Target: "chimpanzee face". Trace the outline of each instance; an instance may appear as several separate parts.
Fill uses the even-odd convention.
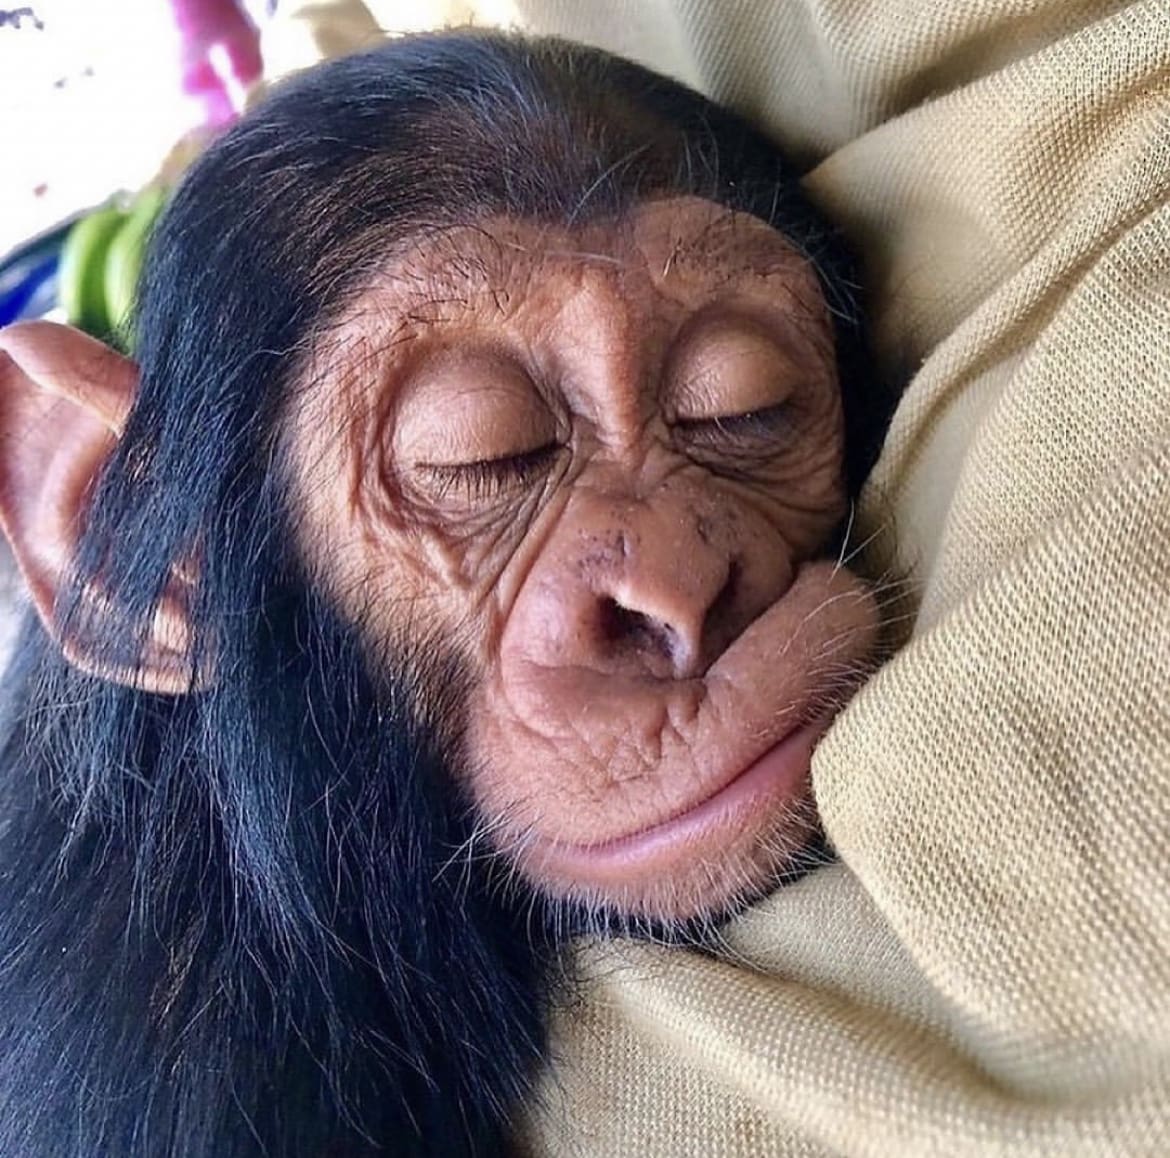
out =
[[[315,575],[379,652],[431,638],[458,655],[470,683],[450,744],[489,843],[542,892],[629,915],[671,921],[721,910],[775,880],[815,831],[808,770],[812,749],[874,649],[878,614],[866,587],[826,555],[846,508],[841,404],[828,311],[811,264],[763,222],[692,196],[644,202],[615,221],[568,227],[497,218],[436,231],[400,249],[318,345],[292,414],[292,454],[304,501],[303,548]]]

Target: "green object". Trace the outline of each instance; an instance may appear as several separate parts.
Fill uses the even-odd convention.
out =
[[[125,346],[129,336],[129,326],[149,235],[166,200],[166,190],[153,184],[138,194],[126,209],[113,205],[104,206],[82,218],[72,227],[63,246],[58,274],[58,297],[69,322],[96,337]]]
[[[166,199],[166,192],[158,186],[150,186],[135,199],[124,224],[116,231],[104,259],[104,300],[109,330],[125,341],[129,336],[128,331],[148,239]]]
[[[78,221],[71,229],[63,246],[58,273],[58,292],[60,301],[70,322],[89,333],[104,338],[111,328],[105,297],[105,267],[106,257],[115,238],[127,220],[127,215],[120,209],[112,206],[97,210]]]

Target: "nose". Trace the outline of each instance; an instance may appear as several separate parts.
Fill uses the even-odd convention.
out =
[[[598,628],[604,649],[612,659],[628,654],[646,667],[648,674],[679,679],[702,675],[722,648],[716,641],[715,623],[724,618],[720,613],[722,608],[731,604],[734,598],[735,568],[733,563],[712,599],[689,600],[676,592],[653,592],[641,585],[636,588],[627,585],[617,597],[603,596],[597,605]]]
[[[605,670],[644,674],[662,678],[686,679],[702,675],[747,623],[741,566],[727,534],[711,529],[693,510],[632,504],[607,509],[608,527],[594,527],[584,533],[583,565],[579,572],[586,589],[578,607],[588,621],[580,625],[592,642],[596,665]]]
[[[502,664],[519,663],[516,680],[534,680],[539,686],[555,673],[599,678],[582,683],[621,699],[625,685],[646,679],[685,680],[703,677],[754,620],[785,595],[795,576],[795,557],[778,531],[744,504],[714,500],[704,477],[689,486],[678,482],[639,494],[579,486],[532,559],[506,620],[499,646]]]

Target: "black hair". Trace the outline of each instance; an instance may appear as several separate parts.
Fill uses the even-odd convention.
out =
[[[407,674],[374,682],[354,630],[305,582],[278,428],[306,350],[379,267],[388,247],[425,228],[497,215],[561,222],[614,214],[649,198],[690,192],[774,224],[813,261],[833,314],[845,402],[851,491],[871,466],[888,405],[867,379],[853,271],[839,236],[813,212],[784,156],[742,119],[683,87],[627,62],[564,42],[465,32],[404,38],[304,73],[281,86],[206,152],[178,188],[151,241],[135,329],[142,384],[126,430],[92,496],[72,594],[61,619],[116,667],[132,666],[174,568],[199,561],[189,606],[199,666],[214,656],[211,686],[169,698],[87,676],[69,665],[39,627],[30,622],[7,678],[0,791],[0,1153],[32,1158],[181,1156],[490,1155],[506,1151],[511,1121],[543,1052],[550,946],[525,925],[525,911],[473,875],[444,869],[468,822],[451,800],[449,772],[413,708],[418,690]],[[90,620],[81,591],[99,586],[106,598],[101,620]]]

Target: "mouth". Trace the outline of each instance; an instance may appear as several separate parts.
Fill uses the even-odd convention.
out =
[[[810,768],[813,750],[832,720],[830,715],[796,728],[708,796],[667,819],[627,835],[595,844],[549,843],[544,850],[548,857],[547,868],[600,883],[604,880],[626,881],[677,860],[681,847],[693,848],[697,857],[707,848],[724,846],[732,833],[737,840],[766,828],[773,828],[777,814],[797,818],[801,804],[811,798]]]

